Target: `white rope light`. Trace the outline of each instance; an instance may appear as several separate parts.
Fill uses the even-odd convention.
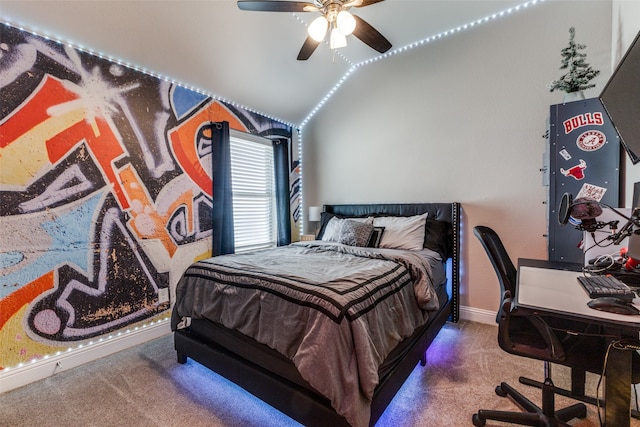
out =
[[[460,32],[505,16],[544,1],[545,0],[532,0],[527,2],[501,11],[477,20],[452,29],[450,29],[402,47],[397,48],[380,55],[371,58],[351,66],[345,74],[311,111],[302,122],[299,126],[300,133],[303,128],[354,71],[361,66],[368,65],[372,63],[426,44],[450,35]],[[296,16],[298,20],[302,21]]]
[[[175,79],[126,62],[92,50],[74,42],[60,39],[39,31],[28,29],[21,25],[14,22],[10,19],[1,18],[0,23],[5,25],[14,27],[20,30],[45,39],[66,45],[72,48],[128,68],[171,83],[212,98],[213,99],[243,110],[260,115],[267,118],[297,129],[297,125],[238,103],[195,87],[193,85],[187,84]]]
[[[298,140],[299,169],[300,170],[299,183],[300,181],[299,192],[300,196],[299,205],[300,218],[299,225],[299,233],[301,237],[304,231],[305,207],[304,202],[303,195],[303,165],[302,161],[303,155],[302,132],[297,128]]]
[[[486,23],[545,1],[546,0],[532,0],[524,3],[457,27],[395,49],[358,63],[354,64],[338,51],[334,50],[335,54],[344,60],[350,67],[340,79],[311,111],[299,125],[294,124],[215,95],[190,85],[185,84],[171,78],[88,49],[79,44],[60,40],[44,34],[29,30],[18,24],[14,24],[3,18],[0,22],[17,28],[22,31],[60,43],[66,44],[73,48],[100,58],[107,60],[162,80],[167,81],[233,106],[263,116],[291,127],[298,132],[298,143],[300,178],[300,234],[303,234],[304,214],[302,170],[303,156],[302,131],[304,127],[353,73],[359,68],[389,57],[424,45],[442,38]],[[124,332],[118,332],[107,337],[79,345],[75,349],[70,347],[65,351],[68,352],[118,337],[122,336]],[[125,334],[156,324],[165,323],[169,321],[168,317],[161,320],[126,330]],[[39,359],[32,359],[29,364],[48,359],[50,355],[46,355]],[[13,368],[5,367],[3,371],[7,372],[11,369],[24,367],[26,363],[21,363]],[[297,14],[293,13],[293,17],[306,26],[306,24]],[[63,351],[58,351],[55,356],[61,355]]]
[[[351,66],[341,78],[311,111],[297,128],[299,137],[299,156],[301,176],[300,175],[301,195],[300,206],[302,211],[304,211],[302,195],[303,182],[302,181],[302,167],[303,163],[302,148],[302,138],[304,126],[309,122],[331,97],[356,70],[361,67],[386,58],[424,45],[452,34],[460,32],[488,22],[544,1],[545,0],[532,0],[527,2],[463,25],[437,34],[366,60],[354,65],[338,52],[336,53],[351,65]],[[300,220],[300,232],[302,235],[303,225],[304,221]],[[293,14],[300,22],[305,23],[295,13]]]
[[[87,342],[78,344],[76,347],[69,347],[65,350],[60,350],[52,354],[45,355],[39,358],[33,358],[26,362],[22,362],[12,367],[4,367],[0,374],[1,376],[10,372],[15,369],[19,369],[29,365],[33,365],[47,360],[52,357],[60,356],[66,353],[70,353],[82,349],[90,347],[94,345],[101,344],[107,341],[115,339],[152,326],[159,326],[170,322],[170,317],[168,316],[161,319],[128,329],[124,332],[120,331],[114,334],[110,334],[106,337],[101,337],[94,341],[94,340]]]
[[[20,30],[41,38],[68,46],[72,48],[91,55],[114,63],[142,73],[171,83],[188,89],[192,91],[212,98],[213,99],[252,113],[258,114],[275,121],[291,127],[299,132],[297,125],[243,105],[239,104],[217,95],[202,90],[191,85],[186,84],[174,79],[112,57],[85,47],[83,45],[55,37],[42,32],[26,28],[25,26],[14,22],[9,18],[3,18],[0,21],[3,25],[14,27]],[[169,316],[158,321],[147,323],[125,331],[110,335],[106,338],[101,338],[96,341],[80,344],[76,347],[70,347],[65,351],[59,351],[52,355],[45,355],[39,358],[34,358],[27,362],[23,362],[13,367],[4,367],[3,373],[9,372],[12,369],[22,368],[26,365],[44,361],[51,357],[76,350],[122,336],[146,327],[170,322]]]
[[[88,49],[77,43],[61,41],[46,34],[27,29],[23,25],[13,23],[9,20],[2,20],[5,24],[14,26],[23,31],[61,43],[67,44],[71,47],[90,54],[146,74],[181,86],[233,106],[265,117],[291,127],[301,132],[303,128],[344,82],[358,67],[376,62],[396,54],[404,52],[458,32],[469,29],[528,7],[541,3],[546,0],[532,0],[501,11],[477,20],[412,43],[358,63],[354,64],[338,51],[334,53],[351,66],[344,75],[312,110],[299,125],[297,125],[254,109],[192,86],[166,76],[160,75],[151,71]],[[303,25],[308,25],[295,13],[291,14]]]

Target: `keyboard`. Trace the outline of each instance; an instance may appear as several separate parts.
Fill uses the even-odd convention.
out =
[[[628,286],[613,276],[607,275],[597,275],[593,276],[578,276],[577,279],[591,299],[602,297],[615,297],[630,303],[634,299],[635,295],[634,291]]]

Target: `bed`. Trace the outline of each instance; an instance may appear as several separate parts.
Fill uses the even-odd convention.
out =
[[[188,268],[178,283],[171,321],[178,363],[186,363],[189,357],[216,372],[306,426],[373,426],[418,363],[426,364],[426,350],[446,321],[457,322],[459,317],[459,289],[460,205],[456,203],[411,203],[407,204],[349,204],[325,205],[318,240],[299,242],[259,254],[238,254],[198,261]],[[418,217],[425,221],[420,247],[409,250],[387,249],[397,224],[415,224]],[[375,226],[365,246],[327,237],[336,231],[335,225],[349,226],[349,238],[371,228],[356,223]],[[412,239],[402,239],[401,246]],[[302,268],[297,262],[309,263]]]

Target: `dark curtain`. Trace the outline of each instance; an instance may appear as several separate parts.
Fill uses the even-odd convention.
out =
[[[234,238],[233,206],[232,191],[229,123],[225,121],[211,124],[211,139],[213,194],[213,210],[212,214],[213,226],[213,237],[212,252],[213,256],[233,253],[235,249]]]
[[[291,243],[290,201],[289,174],[289,142],[286,138],[273,139],[274,166],[275,170],[275,187],[276,199],[277,221],[277,246],[283,246]]]

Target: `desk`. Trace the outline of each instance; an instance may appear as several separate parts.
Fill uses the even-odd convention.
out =
[[[518,278],[516,287],[515,308],[534,311],[542,315],[555,316],[576,321],[602,325],[607,329],[607,333],[622,338],[631,338],[638,339],[640,328],[640,316],[631,316],[604,312],[588,308],[587,303],[590,299],[578,282],[576,277],[583,273],[575,270],[576,265],[536,260],[520,259],[518,263]],[[609,426],[630,426],[631,371],[631,350],[611,350],[607,364],[605,396],[605,420]],[[636,307],[640,309],[640,299],[636,298],[633,302]]]

